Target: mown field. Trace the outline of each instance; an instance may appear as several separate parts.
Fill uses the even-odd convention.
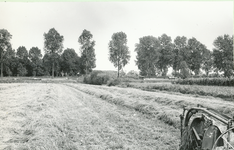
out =
[[[166,91],[175,92],[185,94],[190,94],[200,96],[207,96],[218,97],[228,101],[234,101],[234,87],[228,86],[212,86],[194,85],[188,85],[172,84],[169,82],[150,82],[152,83],[146,82],[141,83],[133,82],[129,82],[131,83],[127,83],[127,87],[130,87],[144,90],[149,91],[157,91],[155,90]],[[123,83],[122,88],[124,85]]]
[[[213,108],[225,114],[232,116],[234,115],[234,103],[217,97],[209,96],[200,96],[189,94],[182,94],[178,92],[162,91],[158,90],[148,91],[135,87],[109,87],[104,85],[100,86],[83,84],[67,79],[48,80],[44,79],[43,81],[30,82],[24,83],[0,83],[0,149],[74,149],[80,150],[85,149],[139,149],[174,150],[178,148],[180,137],[180,121],[179,116],[182,112],[183,106],[196,106],[198,103],[204,106]],[[144,83],[149,85],[151,83]]]

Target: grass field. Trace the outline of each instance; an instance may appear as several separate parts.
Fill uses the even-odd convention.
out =
[[[123,149],[140,150],[145,149],[168,150],[174,150],[178,148],[180,137],[180,121],[179,116],[182,112],[183,106],[195,106],[199,104],[207,107],[211,107],[227,115],[234,115],[234,103],[219,98],[211,97],[202,97],[168,92],[156,91],[152,92],[134,88],[128,88],[88,85],[75,82],[75,80],[67,79],[58,79],[46,82],[34,83],[0,83],[0,149],[50,149],[54,150],[73,149],[77,150],[88,149]]]
[[[170,82],[166,82],[160,81],[162,82],[149,83],[145,82],[143,83],[137,82],[139,83],[128,83],[128,87],[131,87],[149,91],[153,91],[157,90],[166,91],[176,92],[184,94],[189,94],[206,96],[210,96],[222,98],[225,100],[230,101],[234,101],[234,87],[226,86],[211,86],[193,85],[185,85],[171,84]]]

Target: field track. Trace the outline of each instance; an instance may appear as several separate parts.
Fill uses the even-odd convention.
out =
[[[16,83],[12,84],[0,84],[0,149],[60,149],[101,149],[137,149],[141,150],[146,149],[173,150],[177,148],[179,143],[179,115],[182,111],[182,105],[195,106],[198,102],[205,106],[210,105],[215,108],[227,114],[233,113],[234,104],[232,102],[222,101],[221,99],[213,98],[195,97],[187,95],[175,94],[159,92],[148,92],[137,89],[99,86],[70,83],[64,84],[40,83]]]

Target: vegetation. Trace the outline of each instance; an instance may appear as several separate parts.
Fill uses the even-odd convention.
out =
[[[98,72],[94,72],[96,71],[92,72],[91,74],[85,76],[83,80],[83,82],[87,84],[91,84],[98,85],[107,84],[107,83],[110,78],[109,76],[104,74],[100,75],[99,76]]]
[[[128,83],[128,87],[131,87],[140,89],[148,91],[154,91],[156,90],[174,92],[178,92],[184,94],[189,94],[205,96],[210,96],[223,98],[225,100],[230,101],[234,101],[234,92],[233,94],[234,87],[230,87],[224,86],[225,87],[217,86],[208,86],[210,87],[199,85],[177,85],[163,82],[155,83],[143,83],[137,82],[139,83],[130,82],[132,83]]]
[[[121,80],[117,78],[118,79],[113,79],[108,81],[107,84],[107,86],[115,86],[120,84],[121,82]]]
[[[163,34],[163,35],[160,36],[162,37],[158,37],[159,43],[160,41],[159,54],[160,52],[159,58],[158,65],[157,65],[160,71],[162,76],[166,76],[168,71],[168,67],[170,67],[172,65],[173,61],[172,56],[173,58],[173,54],[174,56],[172,49],[173,51],[173,46],[171,37],[166,35],[167,34]]]
[[[233,36],[226,35],[217,37],[213,43],[215,47],[213,51],[208,50],[206,46],[193,37],[188,39],[184,36],[177,36],[173,41],[170,36],[163,34],[160,37],[146,36],[141,37],[135,47],[136,57],[135,63],[140,71],[140,75],[133,73],[126,76],[137,78],[140,76],[151,77],[167,77],[168,68],[172,66],[173,70],[172,76],[184,79],[194,76],[210,77],[213,73],[217,76],[224,75],[222,76],[230,78],[234,75],[233,52]],[[64,37],[57,32],[54,28],[51,28],[48,33],[44,33],[44,45],[45,55],[42,57],[41,50],[37,47],[33,47],[27,50],[25,46],[19,46],[16,50],[12,49],[10,41],[12,35],[5,29],[0,30],[0,34],[1,76],[53,76],[78,76],[91,73],[96,66],[95,43],[93,36],[90,31],[84,29],[78,40],[80,46],[81,56],[79,56],[74,49],[70,48],[63,50],[63,43]],[[131,56],[127,44],[127,35],[123,32],[117,32],[112,35],[111,40],[108,45],[109,51],[109,59],[117,69],[117,77],[121,77],[127,74],[123,72],[123,68],[129,61]]]
[[[218,73],[224,72],[224,77],[232,77],[234,68],[233,65],[233,37],[226,35],[218,37],[214,42],[214,46],[216,47],[213,52],[207,49],[205,45],[200,42],[194,37],[189,39],[183,36],[182,37],[178,36],[175,39],[173,44],[171,38],[171,37],[164,34],[162,36],[157,38],[152,36],[147,36],[140,38],[139,44],[136,44],[135,52],[137,52],[136,63],[140,71],[140,75],[149,77],[152,76],[166,76],[168,67],[172,67],[174,71],[174,76],[179,77],[186,78],[193,74],[197,76],[202,74],[201,70],[205,70],[205,75],[208,76],[210,72],[214,71]]]
[[[44,33],[44,43],[45,53],[49,55],[47,56],[51,59],[52,65],[52,77],[54,77],[54,74],[55,62],[58,58],[59,60],[59,55],[57,54],[61,54],[62,51],[64,38],[53,28],[51,29],[50,29],[48,33]]]
[[[190,77],[189,76],[189,69],[186,62],[184,61],[182,61],[180,65],[181,72],[179,73],[181,74],[177,75],[183,79]]]
[[[181,111],[159,103],[157,103],[165,98],[154,98],[157,102],[144,98],[144,91],[138,92],[142,95],[138,98],[134,97],[135,92],[129,91],[119,88],[115,87],[106,87],[106,89],[102,89],[103,86],[98,86],[79,84],[36,84],[0,84],[0,91],[5,99],[11,99],[11,101],[4,100],[0,102],[0,107],[1,111],[0,120],[2,124],[0,127],[1,132],[0,143],[2,149],[77,149],[81,150],[86,149],[124,149],[139,150],[146,149],[173,150],[177,148],[179,143],[179,114]],[[16,96],[12,95],[13,90]],[[149,98],[153,98],[151,94]]]
[[[110,103],[125,107],[129,109],[132,109],[145,115],[149,118],[154,119],[156,118],[164,123],[173,127],[177,129],[180,127],[179,122],[179,114],[182,113],[177,110],[182,110],[183,106],[196,106],[197,104],[201,104],[205,107],[210,107],[217,110],[224,114],[232,116],[234,112],[233,111],[233,102],[224,101],[216,99],[204,98],[195,97],[180,95],[172,93],[159,93],[144,91],[132,88],[121,88],[115,87],[97,86],[93,87],[92,85],[86,85],[82,86],[71,84],[65,84],[80,90],[86,93],[102,99]],[[231,91],[230,90],[225,92],[227,93]],[[221,91],[223,92],[226,90],[224,89]],[[212,101],[212,106],[211,104]]]
[[[1,62],[1,77],[3,77],[3,62],[6,61],[7,57],[6,54],[4,58],[4,53],[5,53],[7,49],[11,48],[11,45],[10,40],[12,37],[12,36],[7,30],[3,29],[1,29],[0,32],[0,53],[1,57],[0,62],[1,60],[0,64]]]
[[[112,39],[109,43],[109,60],[113,63],[116,68],[117,66],[118,76],[116,77],[119,77],[119,73],[122,68],[129,62],[130,58],[130,53],[127,46],[127,35],[123,32],[117,32],[112,35]]]
[[[139,39],[139,44],[136,44],[136,46],[135,50],[137,54],[136,59],[136,66],[137,64],[139,71],[140,69],[140,74],[143,76],[152,76],[156,74],[157,73],[157,69],[156,65],[159,60],[159,55],[160,55],[158,50],[157,49],[160,45],[158,39],[152,36],[145,36]]]
[[[87,74],[92,71],[92,69],[96,67],[95,48],[94,50],[95,42],[92,38],[93,36],[90,31],[84,30],[83,31],[81,35],[78,40],[78,42],[82,45],[81,48],[81,62],[80,60],[81,66],[81,74]]]
[[[37,47],[32,47],[29,51],[29,60],[31,60],[30,70],[31,68],[32,72],[31,72],[33,76],[42,76],[43,74],[43,66],[42,57],[41,50]]]
[[[234,73],[234,60],[233,55],[233,36],[231,37],[228,35],[223,35],[225,36],[220,36],[215,39],[214,44],[215,48],[213,52],[214,62],[214,66],[219,70],[224,72],[224,76],[227,77],[231,77]]]
[[[179,79],[172,83],[180,84],[195,85],[193,84],[200,85],[206,85],[221,86],[234,86],[234,78],[196,78],[198,79],[194,78],[187,78],[189,79],[185,79],[183,80]]]
[[[70,49],[68,48],[65,50],[64,51],[61,56],[61,68],[62,72],[67,74],[71,76],[75,76],[79,71],[80,73],[80,61],[81,61],[79,56],[77,54],[74,49]]]

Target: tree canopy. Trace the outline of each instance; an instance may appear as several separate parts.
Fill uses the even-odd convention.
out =
[[[67,73],[71,75],[75,75],[80,72],[80,58],[77,54],[74,49],[66,48],[68,49],[64,50],[63,54],[61,56],[61,70],[65,73]]]
[[[214,40],[213,44],[215,48],[211,51],[202,43],[193,37],[188,39],[184,36],[177,36],[174,40],[169,36],[163,33],[160,37],[148,36],[139,37],[139,43],[135,44],[136,59],[135,63],[140,71],[140,75],[151,77],[152,76],[167,76],[169,66],[173,68],[172,75],[184,78],[186,78],[195,73],[196,76],[218,76],[221,72],[226,77],[232,77],[234,74],[233,38],[233,36],[225,35],[219,36]],[[12,36],[7,30],[3,29],[0,30],[0,49],[1,77],[6,76],[32,76],[53,75],[51,76],[67,74],[68,75],[89,74],[96,67],[95,42],[90,31],[84,29],[77,42],[80,44],[80,58],[73,48],[68,48],[63,51],[63,45],[64,37],[57,32],[53,27],[47,33],[44,33],[44,56],[42,56],[41,50],[37,47],[31,47],[28,52],[25,46],[19,46],[16,50],[12,49],[10,41]],[[123,32],[118,32],[113,34],[108,44],[109,53],[108,60],[118,69],[118,78],[121,72],[130,59],[130,52],[127,43],[127,35]]]
[[[52,66],[52,77],[54,77],[54,69],[55,69],[54,67],[56,59],[58,59],[58,55],[62,53],[63,46],[63,42],[64,40],[63,36],[58,33],[53,27],[52,29],[50,29],[48,33],[44,33],[44,49],[46,54],[50,55]]]
[[[136,59],[136,65],[137,65],[141,75],[146,76],[153,76],[157,73],[158,63],[160,56],[159,48],[160,44],[159,40],[155,37],[151,36],[145,36],[141,38],[140,37],[139,41],[140,42],[135,45],[135,50],[137,54]]]
[[[29,55],[27,50],[24,46],[20,46],[17,50],[16,55],[18,60],[17,71],[17,75],[24,76],[28,74],[30,64],[28,63],[30,63],[29,60]]]
[[[0,55],[1,61],[0,59],[1,63],[0,61],[1,65],[1,77],[3,77],[3,63],[4,55],[3,57],[5,50],[6,52],[7,48],[11,47],[11,45],[10,41],[12,37],[12,35],[5,29],[1,29],[0,32],[0,53],[1,57]]]
[[[174,39],[173,52],[173,64],[172,66],[176,73],[179,70],[181,62],[183,61],[187,61],[187,60],[189,57],[189,55],[186,49],[187,43],[187,38],[184,36],[178,36]]]
[[[220,36],[215,39],[213,45],[216,47],[213,50],[214,64],[217,69],[224,72],[224,76],[227,77],[229,77],[233,75],[234,66],[233,55],[233,36],[225,35],[224,36]]]
[[[32,47],[29,51],[29,58],[31,62],[31,74],[34,76],[39,76],[43,75],[42,59],[42,57],[41,50],[37,47]]]
[[[130,53],[128,49],[127,42],[127,35],[123,32],[116,32],[118,33],[114,33],[112,36],[108,46],[109,50],[109,59],[114,65],[114,67],[117,67],[118,72],[118,76],[116,77],[119,77],[119,71],[129,62],[130,58]]]
[[[78,39],[78,41],[81,45],[80,52],[81,50],[81,61],[79,62],[83,63],[81,65],[81,73],[83,73],[87,74],[92,71],[92,69],[96,67],[96,58],[94,46],[95,46],[95,42],[96,41],[92,40],[93,36],[89,30],[84,29],[82,33]]]
[[[164,35],[160,35],[162,36],[158,38],[160,42],[159,50],[160,54],[160,55],[158,63],[159,68],[162,72],[162,76],[166,76],[166,75],[168,71],[168,67],[171,66],[172,66],[173,62],[173,46],[171,37],[166,35],[167,34],[162,34]]]

